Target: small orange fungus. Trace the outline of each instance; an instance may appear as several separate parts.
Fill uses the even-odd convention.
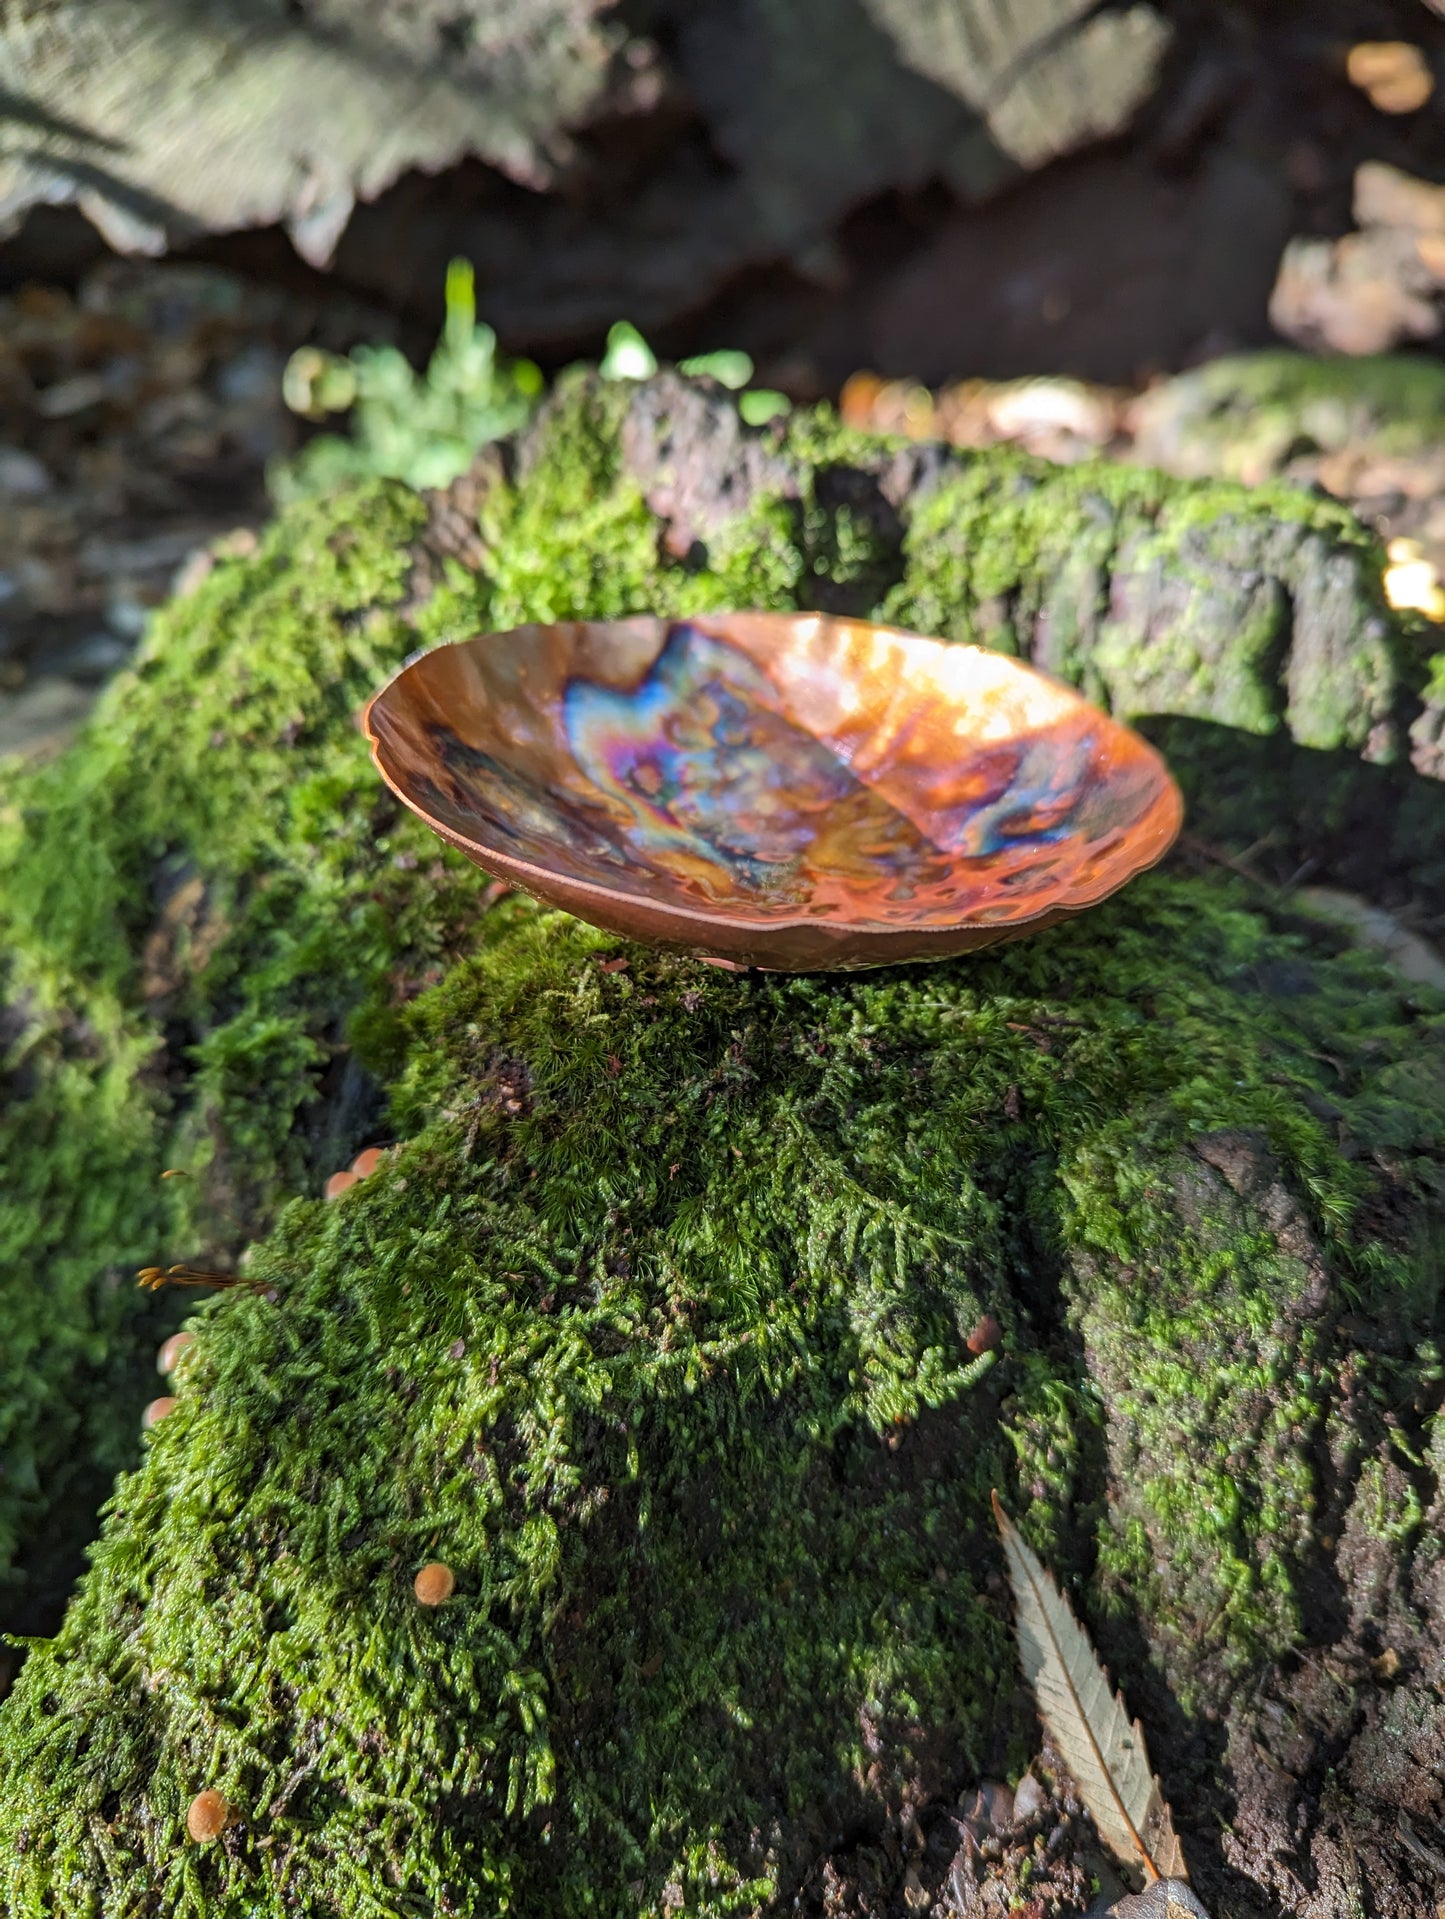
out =
[[[173,1396],[160,1396],[149,1403],[144,1410],[142,1417],[143,1428],[150,1429],[170,1414],[179,1401]]]
[[[190,1331],[181,1330],[171,1335],[159,1349],[157,1359],[157,1370],[167,1376],[174,1371],[184,1353],[194,1342],[194,1336]]]
[[[198,1794],[191,1803],[186,1816],[187,1831],[191,1839],[198,1843],[207,1843],[219,1837],[233,1821],[234,1815],[232,1806],[221,1793],[212,1788]]]
[[[417,1600],[422,1606],[435,1607],[446,1602],[455,1591],[456,1579],[450,1567],[440,1562],[430,1562],[418,1572],[414,1581],[414,1592]]]
[[[335,1173],[327,1179],[324,1189],[324,1197],[328,1200],[336,1199],[358,1181],[359,1175],[352,1170],[343,1170]]]
[[[353,1161],[350,1170],[359,1179],[363,1179],[371,1175],[380,1164],[385,1154],[386,1148],[372,1146],[362,1151]]]
[[[1002,1343],[1003,1335],[1001,1326],[993,1315],[985,1314],[969,1334],[965,1342],[967,1350],[976,1357],[997,1349]]]
[[[866,429],[872,422],[872,411],[882,391],[884,382],[877,374],[867,371],[854,372],[845,383],[840,396],[839,409],[845,424]]]

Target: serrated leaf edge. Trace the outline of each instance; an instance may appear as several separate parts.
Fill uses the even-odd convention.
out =
[[[995,1491],[991,1496],[1013,1590],[1021,1659],[1046,1726],[1066,1757],[1081,1743],[1092,1753],[1099,1778],[1088,1780],[1071,1765],[1082,1798],[1102,1838],[1123,1864],[1140,1868],[1149,1880],[1173,1878],[1188,1883],[1188,1874],[1166,1801],[1149,1764],[1146,1742],[1137,1718],[1130,1722],[1121,1692],[1110,1687],[1108,1676],[1066,1597],[1008,1518]],[[1073,1665],[1085,1660],[1103,1695],[1107,1726],[1095,1725],[1101,1709],[1095,1703],[1093,1719],[1080,1694]],[[1111,1765],[1105,1749],[1131,1754],[1143,1773],[1143,1804],[1139,1804],[1141,1780],[1119,1781],[1117,1756]],[[1044,1693],[1039,1681],[1047,1675],[1073,1721],[1068,1724]],[[1039,1673],[1029,1672],[1026,1637],[1035,1639],[1043,1655]],[[1076,1636],[1072,1663],[1050,1613],[1061,1615],[1064,1630]],[[1144,1834],[1152,1832],[1163,1862],[1156,1858]]]

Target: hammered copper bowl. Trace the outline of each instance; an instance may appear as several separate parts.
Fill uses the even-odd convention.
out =
[[[654,945],[725,962],[778,970],[847,969],[948,956],[1036,930],[1093,905],[1164,855],[1182,822],[1181,797],[1162,759],[1145,741],[1064,686],[1008,657],[847,618],[751,613],[671,621],[655,618],[529,626],[441,647],[412,659],[370,702],[364,724],[379,772],[402,801],[482,868],[597,925]]]

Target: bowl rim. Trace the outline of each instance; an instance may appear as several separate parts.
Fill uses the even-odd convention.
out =
[[[1164,755],[1137,730],[1088,699],[1072,683],[1029,662],[971,642],[954,642],[881,621],[804,609],[786,611],[747,608],[703,613],[622,615],[609,619],[530,621],[511,628],[488,630],[413,651],[371,696],[357,717],[376,771],[395,797],[440,837],[497,877],[510,879],[546,900],[559,889],[602,902],[634,902],[656,915],[704,929],[739,929],[764,938],[804,929],[820,935],[867,938],[902,944],[925,935],[940,938],[975,931],[1000,942],[1094,907],[1161,861],[1176,841],[1184,820],[1184,797]],[[648,619],[662,626],[717,625],[741,617],[789,626],[805,619],[872,631],[957,652],[970,651],[1007,664],[1011,671],[1047,682],[1099,716],[1105,725],[1131,737],[1162,775],[1159,793],[1145,818],[1157,817],[1147,841],[1127,840],[1128,864],[1103,880],[1041,905],[1037,912],[1013,921],[983,920],[968,914],[944,922],[886,921],[804,913],[764,918],[737,911],[708,911],[641,891],[570,876],[471,838],[444,825],[407,794],[382,761],[383,744],[372,728],[372,712],[421,662],[445,650],[470,648],[557,626],[611,627]]]

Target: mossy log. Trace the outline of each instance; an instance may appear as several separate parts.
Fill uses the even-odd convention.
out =
[[[1406,757],[1426,678],[1418,644],[1381,603],[1378,549],[1344,510],[1307,495],[879,443],[814,414],[750,433],[718,392],[668,378],[637,387],[568,382],[529,437],[430,500],[387,485],[300,507],[168,613],[68,757],[5,779],[3,833],[6,1030],[1,1529],[14,1621],[49,1630],[62,1564],[38,1543],[83,1539],[94,1489],[130,1451],[163,1309],[130,1289],[137,1264],[235,1261],[264,1287],[202,1305],[171,1413],[118,1484],[80,1592],[0,1709],[0,1909],[9,1914],[904,1912],[994,1896],[954,1873],[959,1794],[1034,1751],[987,1501],[995,1486],[1064,1582],[1145,1722],[1204,1899],[1218,1919],[1433,1915],[1429,1875],[1394,1833],[1399,1807],[1428,1828],[1443,1795],[1441,1289],[1445,1273],[1445,1006],[1291,903],[1245,846],[1440,914],[1443,794]],[[379,790],[353,722],[365,694],[416,645],[528,619],[751,604],[862,611],[1027,652],[1166,734],[1191,794],[1195,839],[1178,859],[1074,924],[957,963],[828,979],[732,975],[637,949],[488,887]],[[1083,1904],[1090,1857],[1077,1827],[1007,1869],[1048,1916]],[[332,1204],[320,1184],[363,1144],[393,1139],[379,1170]],[[210,1790],[236,1815],[210,1843],[187,1838],[187,1808]],[[423,1608],[412,1581],[426,1561],[452,1568],[453,1597]]]

